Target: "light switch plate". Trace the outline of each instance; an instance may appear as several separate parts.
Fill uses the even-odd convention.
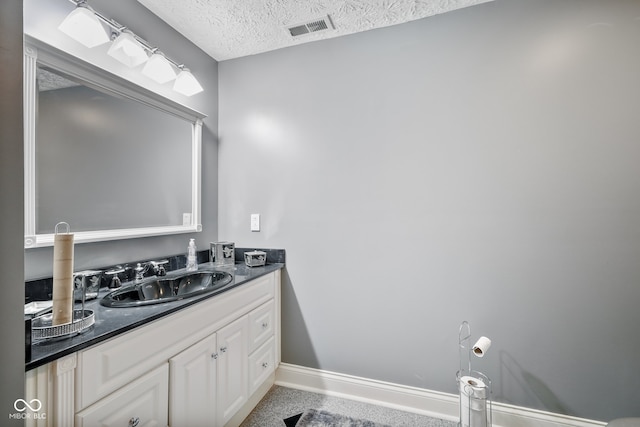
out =
[[[255,231],[256,232],[260,231],[260,214],[251,214],[251,231]]]

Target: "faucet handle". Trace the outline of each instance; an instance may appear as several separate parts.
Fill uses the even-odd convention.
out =
[[[158,261],[151,261],[149,262],[152,266],[156,275],[161,276],[165,276],[166,274],[166,270],[165,265],[169,263],[169,260],[165,259],[164,260]]]
[[[105,271],[105,275],[109,275],[113,276],[111,280],[108,285],[109,288],[117,288],[121,286],[121,280],[119,276],[119,272],[120,273],[126,272],[124,268],[118,266],[118,267]]]

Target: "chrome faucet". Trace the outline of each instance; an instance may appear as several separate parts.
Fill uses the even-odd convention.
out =
[[[137,266],[134,268],[135,272],[135,281],[138,282],[144,279],[145,275],[150,268],[154,275],[159,276],[166,276],[166,270],[165,266],[169,261],[166,259],[159,261],[150,261],[142,263],[137,263]]]
[[[146,271],[147,271],[150,265],[149,263],[137,263],[137,265],[134,269],[135,273],[135,282],[138,282],[144,279]]]

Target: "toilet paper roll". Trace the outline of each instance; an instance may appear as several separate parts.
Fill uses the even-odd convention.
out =
[[[459,384],[459,388],[460,392],[466,396],[469,396],[475,399],[486,399],[487,395],[487,387],[485,383],[482,379],[474,377],[468,376],[463,376],[460,380]]]
[[[491,345],[491,340],[488,338],[482,335],[474,345],[472,348],[474,354],[478,357],[483,357],[486,352],[487,352]]]
[[[460,380],[459,384],[460,398],[460,407],[461,425],[464,427],[487,427],[487,386],[481,379],[469,376],[463,376]]]
[[[54,239],[53,264],[52,324],[57,325],[69,323],[73,322],[73,275],[74,253],[74,234],[66,233],[68,234],[55,234]]]

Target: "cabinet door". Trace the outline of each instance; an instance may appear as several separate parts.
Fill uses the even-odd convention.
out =
[[[216,360],[218,356],[216,344],[216,335],[214,334],[190,347],[171,359],[169,363],[170,368],[169,407],[170,425],[176,427],[196,427],[215,426],[216,420]]]
[[[168,416],[168,362],[164,364],[112,394],[90,406],[76,415],[76,427],[124,427],[128,426],[147,427],[154,427],[167,426]]]
[[[218,349],[218,424],[222,426],[241,408],[248,398],[248,317],[246,315],[217,331]]]

